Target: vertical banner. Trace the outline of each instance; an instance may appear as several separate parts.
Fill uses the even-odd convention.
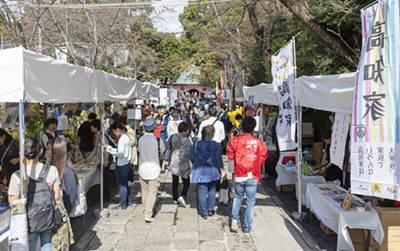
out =
[[[384,198],[399,200],[398,196],[400,180],[400,173],[395,162],[400,163],[400,154],[396,154],[400,148],[400,133],[398,92],[399,86],[400,35],[399,31],[400,23],[400,8],[398,0],[382,0],[373,6],[362,11],[361,15],[363,34],[363,47],[356,77],[355,97],[351,132],[352,136],[351,151],[351,182],[352,192],[356,194],[369,195]]]
[[[293,39],[289,44],[282,48],[278,55],[271,57],[272,65],[273,87],[279,103],[279,114],[277,126],[277,132],[279,147],[281,151],[291,150],[295,149],[298,145],[295,140],[296,134],[296,125],[297,121],[296,112],[296,106],[294,70],[294,55],[293,51],[294,47]]]
[[[244,77],[244,71],[243,71],[235,75],[234,76],[234,82],[235,98],[243,98],[244,94],[243,96]]]
[[[346,141],[349,130],[349,127],[351,115],[349,114],[336,113],[335,116],[335,120],[332,133],[331,140],[330,154],[331,158],[330,158],[332,163],[336,165],[342,169],[344,157],[345,155]]]

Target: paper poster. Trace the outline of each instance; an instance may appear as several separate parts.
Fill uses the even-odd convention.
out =
[[[336,165],[340,167],[342,169],[345,153],[346,141],[349,129],[350,117],[352,116],[349,114],[336,113],[335,116],[335,120],[332,133],[331,140],[331,146],[330,150],[331,162]]]
[[[248,107],[252,108],[254,103],[254,95],[251,95],[249,96]]]
[[[277,127],[277,134],[279,147],[281,151],[294,150],[298,145],[296,142],[296,122],[297,124],[296,109],[295,82],[294,79],[294,55],[293,51],[294,45],[293,39],[287,46],[283,47],[277,56],[272,56],[272,71],[274,91],[279,103],[279,113]]]
[[[363,46],[359,65],[356,76],[355,97],[351,131],[352,138],[351,149],[351,185],[353,193],[391,199],[399,200],[398,193],[400,182],[400,173],[395,162],[400,163],[400,154],[396,154],[400,149],[399,99],[398,94],[400,86],[399,76],[400,42],[400,4],[398,0],[382,0],[361,12],[363,35]]]
[[[28,241],[28,226],[26,208],[26,199],[21,199],[17,200],[14,200],[11,207],[11,221],[10,225],[9,246],[9,251],[24,251],[29,250]]]
[[[140,120],[141,118],[142,110],[140,109],[128,109],[127,114],[128,120]]]

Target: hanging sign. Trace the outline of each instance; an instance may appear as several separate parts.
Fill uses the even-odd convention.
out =
[[[359,65],[356,76],[355,97],[351,133],[352,142],[351,147],[351,186],[354,194],[358,194],[398,200],[398,192],[400,185],[400,173],[395,162],[400,163],[400,133],[398,92],[400,83],[399,79],[400,39],[399,27],[400,5],[398,0],[382,0],[361,12],[363,35],[363,46]]]
[[[272,71],[274,91],[279,103],[279,113],[277,127],[277,132],[279,147],[281,151],[291,150],[295,149],[298,145],[295,141],[296,133],[296,121],[297,123],[296,110],[295,83],[294,78],[294,55],[293,51],[294,45],[293,39],[288,45],[281,49],[278,55],[272,57]]]
[[[330,157],[331,162],[336,165],[342,169],[345,152],[347,136],[348,135],[350,119],[351,115],[349,114],[336,113],[335,116],[335,120],[334,124],[331,138]]]

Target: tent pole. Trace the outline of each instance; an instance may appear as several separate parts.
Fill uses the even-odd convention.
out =
[[[101,144],[101,156],[100,169],[101,173],[100,192],[100,210],[103,211],[103,201],[104,195],[103,191],[104,185],[103,179],[104,180],[103,176],[104,176],[103,170],[104,166],[104,157],[103,153],[104,137],[105,137],[104,130],[104,104],[102,101],[101,106],[101,133],[102,137]],[[95,147],[97,147],[96,145]]]
[[[104,166],[104,161],[103,148],[105,135],[104,132],[104,102],[101,102],[101,128],[100,128],[102,136],[101,145],[101,149],[100,168],[100,173],[101,177],[100,186],[100,210],[98,209],[94,210],[94,216],[97,218],[106,218],[109,216],[109,212],[107,208],[104,208],[103,201],[104,194],[103,193],[104,181],[103,176],[104,178],[104,170],[103,172]],[[97,147],[99,146],[94,146]]]
[[[300,107],[299,102],[299,94],[298,90],[299,90],[298,86],[296,84],[296,95],[297,93],[296,102],[298,115],[297,132],[298,141],[297,162],[296,162],[298,169],[298,185],[297,189],[298,199],[298,206],[299,220],[301,221],[303,220],[302,211],[302,107]],[[291,39],[293,40],[294,70],[295,80],[297,77],[297,72],[296,55],[295,36]]]
[[[20,186],[20,198],[25,198],[25,192],[27,189],[26,175],[26,171],[24,157],[24,146],[25,142],[24,133],[24,104],[23,100],[20,100],[19,107],[19,138],[20,138],[19,142],[19,146],[20,154],[19,152],[20,174],[21,179]]]

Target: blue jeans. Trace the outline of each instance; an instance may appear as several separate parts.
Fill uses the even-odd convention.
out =
[[[199,194],[198,197],[200,205],[202,215],[206,215],[209,211],[214,210],[215,203],[216,197],[215,199],[216,189],[216,184],[220,181],[218,180],[214,181],[212,181],[208,183],[198,183],[198,190]],[[208,203],[208,208],[207,205],[207,201]]]
[[[115,171],[118,184],[120,191],[120,202],[121,206],[126,206],[131,201],[130,192],[130,188],[128,185],[128,179],[129,173],[131,169],[131,166],[132,165],[128,164],[123,166],[118,166],[117,164]]]
[[[28,235],[29,241],[29,250],[32,251],[36,251],[38,237],[40,237],[41,249],[41,251],[51,251],[52,249],[52,242],[51,244],[52,236],[52,231],[51,230],[47,231],[38,233],[31,233]]]
[[[234,219],[240,222],[239,213],[244,195],[246,192],[246,209],[243,227],[243,230],[251,230],[251,225],[253,221],[254,209],[256,198],[257,187],[258,183],[254,178],[252,178],[240,183],[235,183],[235,197],[233,202],[232,213],[232,220]]]

